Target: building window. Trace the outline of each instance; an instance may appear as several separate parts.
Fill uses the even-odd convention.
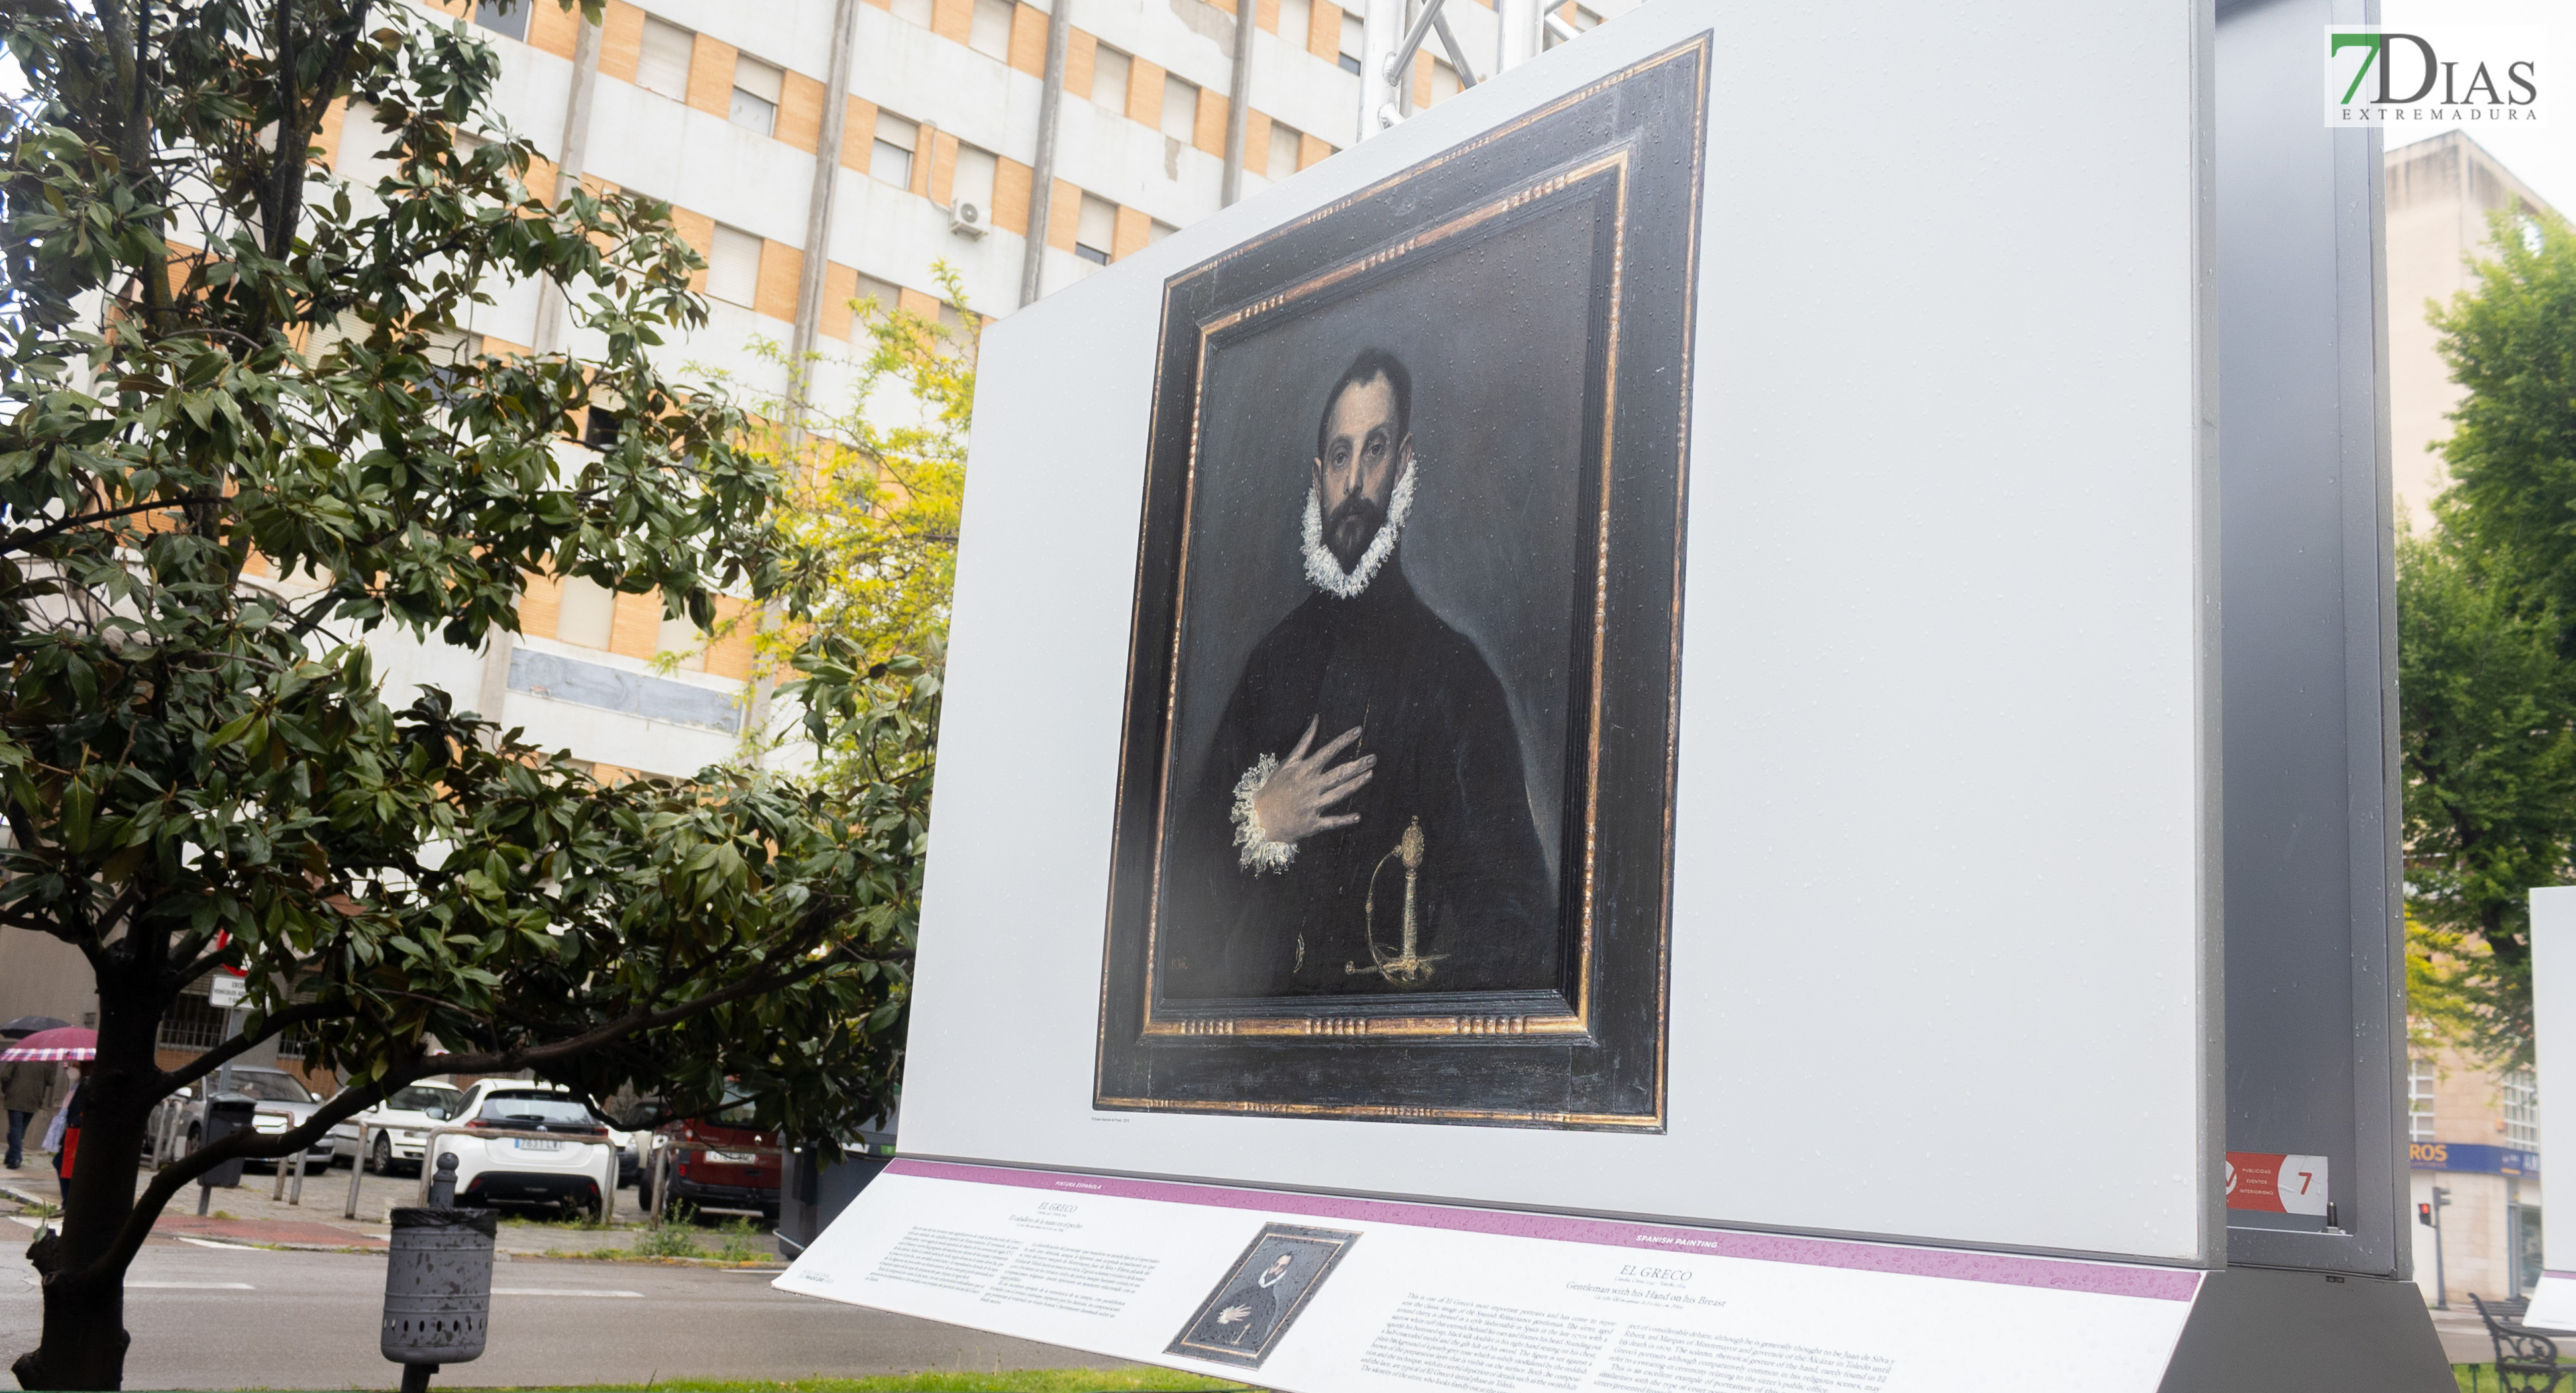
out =
[[[2428,1142],[2435,1140],[2435,1103],[2436,1069],[2431,1059],[2417,1057],[2409,1060],[2408,1089],[2408,1115],[2409,1141]]]
[[[2534,1069],[2524,1068],[2502,1076],[2500,1090],[2508,1144],[2516,1148],[2536,1153],[2540,1148],[2539,1123],[2539,1103]]]
[[[1429,96],[1430,104],[1436,104],[1459,93],[1462,89],[1462,84],[1457,70],[1446,61],[1434,59]]]
[[[674,100],[685,101],[694,40],[692,32],[651,16],[644,18],[635,83],[639,87]]]
[[[227,1038],[228,1011],[213,1006],[207,997],[202,995],[180,995],[172,1001],[160,1024],[157,1042],[160,1048],[201,1051],[213,1048]]]
[[[1188,144],[1195,138],[1200,87],[1183,79],[1166,75],[1161,114],[1161,131],[1166,137]]]
[[[557,641],[572,645],[603,650],[610,646],[617,593],[586,577],[570,576],[562,579],[559,589],[559,605],[555,636]]]
[[[883,319],[901,307],[900,289],[894,283],[859,272],[852,298],[854,302],[851,337],[855,342],[864,336],[868,321]]]
[[[1300,52],[1309,47],[1312,22],[1311,0],[1278,0],[1278,34],[1284,43]]]
[[[720,224],[715,227],[705,291],[712,297],[747,307],[753,304],[756,296],[763,239],[753,234]]]
[[[582,435],[582,443],[589,448],[602,451],[614,449],[620,437],[620,419],[617,413],[607,408],[596,406],[589,408]]]
[[[1011,32],[1016,4],[1011,0],[975,0],[970,26],[968,44],[972,50],[1002,61],[1008,61]]]
[[[934,0],[891,0],[890,11],[896,18],[924,29],[932,28],[934,21]]]
[[[1365,26],[1359,18],[1346,12],[1341,19],[1338,63],[1342,70],[1353,75],[1359,75],[1362,70],[1361,56],[1364,52]]]
[[[984,211],[989,219],[997,174],[997,160],[992,152],[960,143],[952,177],[952,200],[957,203],[970,203]]]
[[[880,111],[876,121],[869,171],[874,179],[908,189],[912,181],[912,167],[919,136],[918,123]]]
[[[706,666],[705,636],[684,613],[676,617],[666,617],[661,621],[656,641],[657,653],[673,655],[676,660],[673,665],[675,670],[703,672]]]
[[[474,19],[475,24],[501,36],[524,42],[526,38],[529,13],[534,0],[518,0],[505,12],[491,0],[482,0],[475,6]]]
[[[1129,56],[1104,45],[1096,49],[1090,92],[1090,100],[1119,114],[1124,115],[1132,72],[1132,61]]]
[[[1157,243],[1177,231],[1176,227],[1157,219],[1149,222],[1146,234],[1146,245]]]
[[[1283,179],[1298,170],[1302,146],[1301,132],[1274,120],[1270,131],[1266,171],[1266,177],[1275,180]]]
[[[764,136],[772,135],[783,90],[783,71],[775,66],[749,57],[738,57],[731,96],[729,118],[733,124],[753,130]]]
[[[1077,225],[1075,253],[1083,259],[1102,266],[1109,263],[1114,248],[1117,206],[1087,194],[1082,197]]]

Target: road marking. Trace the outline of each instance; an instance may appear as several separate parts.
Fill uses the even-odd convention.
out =
[[[146,1289],[193,1290],[255,1290],[252,1284],[240,1282],[134,1281],[127,1281],[124,1286],[129,1290]]]
[[[492,1295],[564,1297],[590,1297],[642,1299],[644,1293],[628,1290],[553,1288],[494,1287],[490,1290]]]
[[[252,1245],[223,1242],[183,1235],[174,1235],[179,1242],[210,1248],[233,1251],[267,1251]]]

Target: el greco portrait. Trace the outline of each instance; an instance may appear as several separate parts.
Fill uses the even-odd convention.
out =
[[[1636,1130],[1663,1125],[1666,963],[1691,343],[1708,51],[1705,38],[1669,51],[1173,277],[1167,285],[1139,557],[1095,1106]]]
[[[1359,1235],[1355,1232],[1268,1222],[1202,1302],[1165,1351],[1243,1368],[1258,1368]]]

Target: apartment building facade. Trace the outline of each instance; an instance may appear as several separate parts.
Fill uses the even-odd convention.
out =
[[[568,173],[596,191],[619,187],[669,202],[678,230],[709,263],[696,282],[711,307],[707,326],[664,350],[671,367],[722,378],[753,401],[784,402],[798,361],[804,400],[825,411],[848,403],[862,302],[966,322],[1002,316],[1223,207],[1229,187],[1247,198],[1359,140],[1368,24],[1331,0],[1245,0],[1253,30],[1237,84],[1237,8],[1198,0],[644,0],[611,0],[596,27],[553,0],[407,0],[434,16],[472,25],[500,56],[499,117],[542,155],[527,183],[543,194]],[[534,576],[519,632],[470,650],[382,634],[372,640],[393,704],[427,684],[610,777],[687,774],[733,755],[756,712],[749,638],[738,632],[713,641],[663,618],[660,599]],[[70,945],[21,932],[0,933],[0,1016],[41,1013],[94,1024],[88,964]],[[1464,74],[1429,37],[1395,87],[1394,116],[1439,102],[1493,71],[1504,33],[1488,0],[1452,0],[1443,17],[1470,62]],[[597,350],[534,285],[494,286],[460,351]],[[333,110],[318,137],[335,172],[363,191],[381,174],[365,111]],[[1636,0],[1499,0],[1556,44],[1632,7]],[[207,1047],[224,1027],[200,986],[175,1008],[163,1042],[173,1061]],[[1381,12],[1376,53],[1389,53],[1413,16],[1400,0]],[[952,305],[934,267],[955,271],[965,303]],[[1066,6],[1060,55],[1050,53],[1055,5]],[[1246,95],[1240,134],[1230,141],[1238,84]],[[297,589],[253,564],[252,583]]]

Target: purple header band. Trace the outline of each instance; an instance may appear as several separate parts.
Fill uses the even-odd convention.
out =
[[[1710,1229],[1676,1227],[1534,1213],[1478,1209],[906,1159],[889,1164],[887,1173],[933,1179],[1312,1217],[1734,1258],[2115,1296],[2189,1302],[2197,1292],[2202,1274],[2194,1270],[2041,1258]]]

